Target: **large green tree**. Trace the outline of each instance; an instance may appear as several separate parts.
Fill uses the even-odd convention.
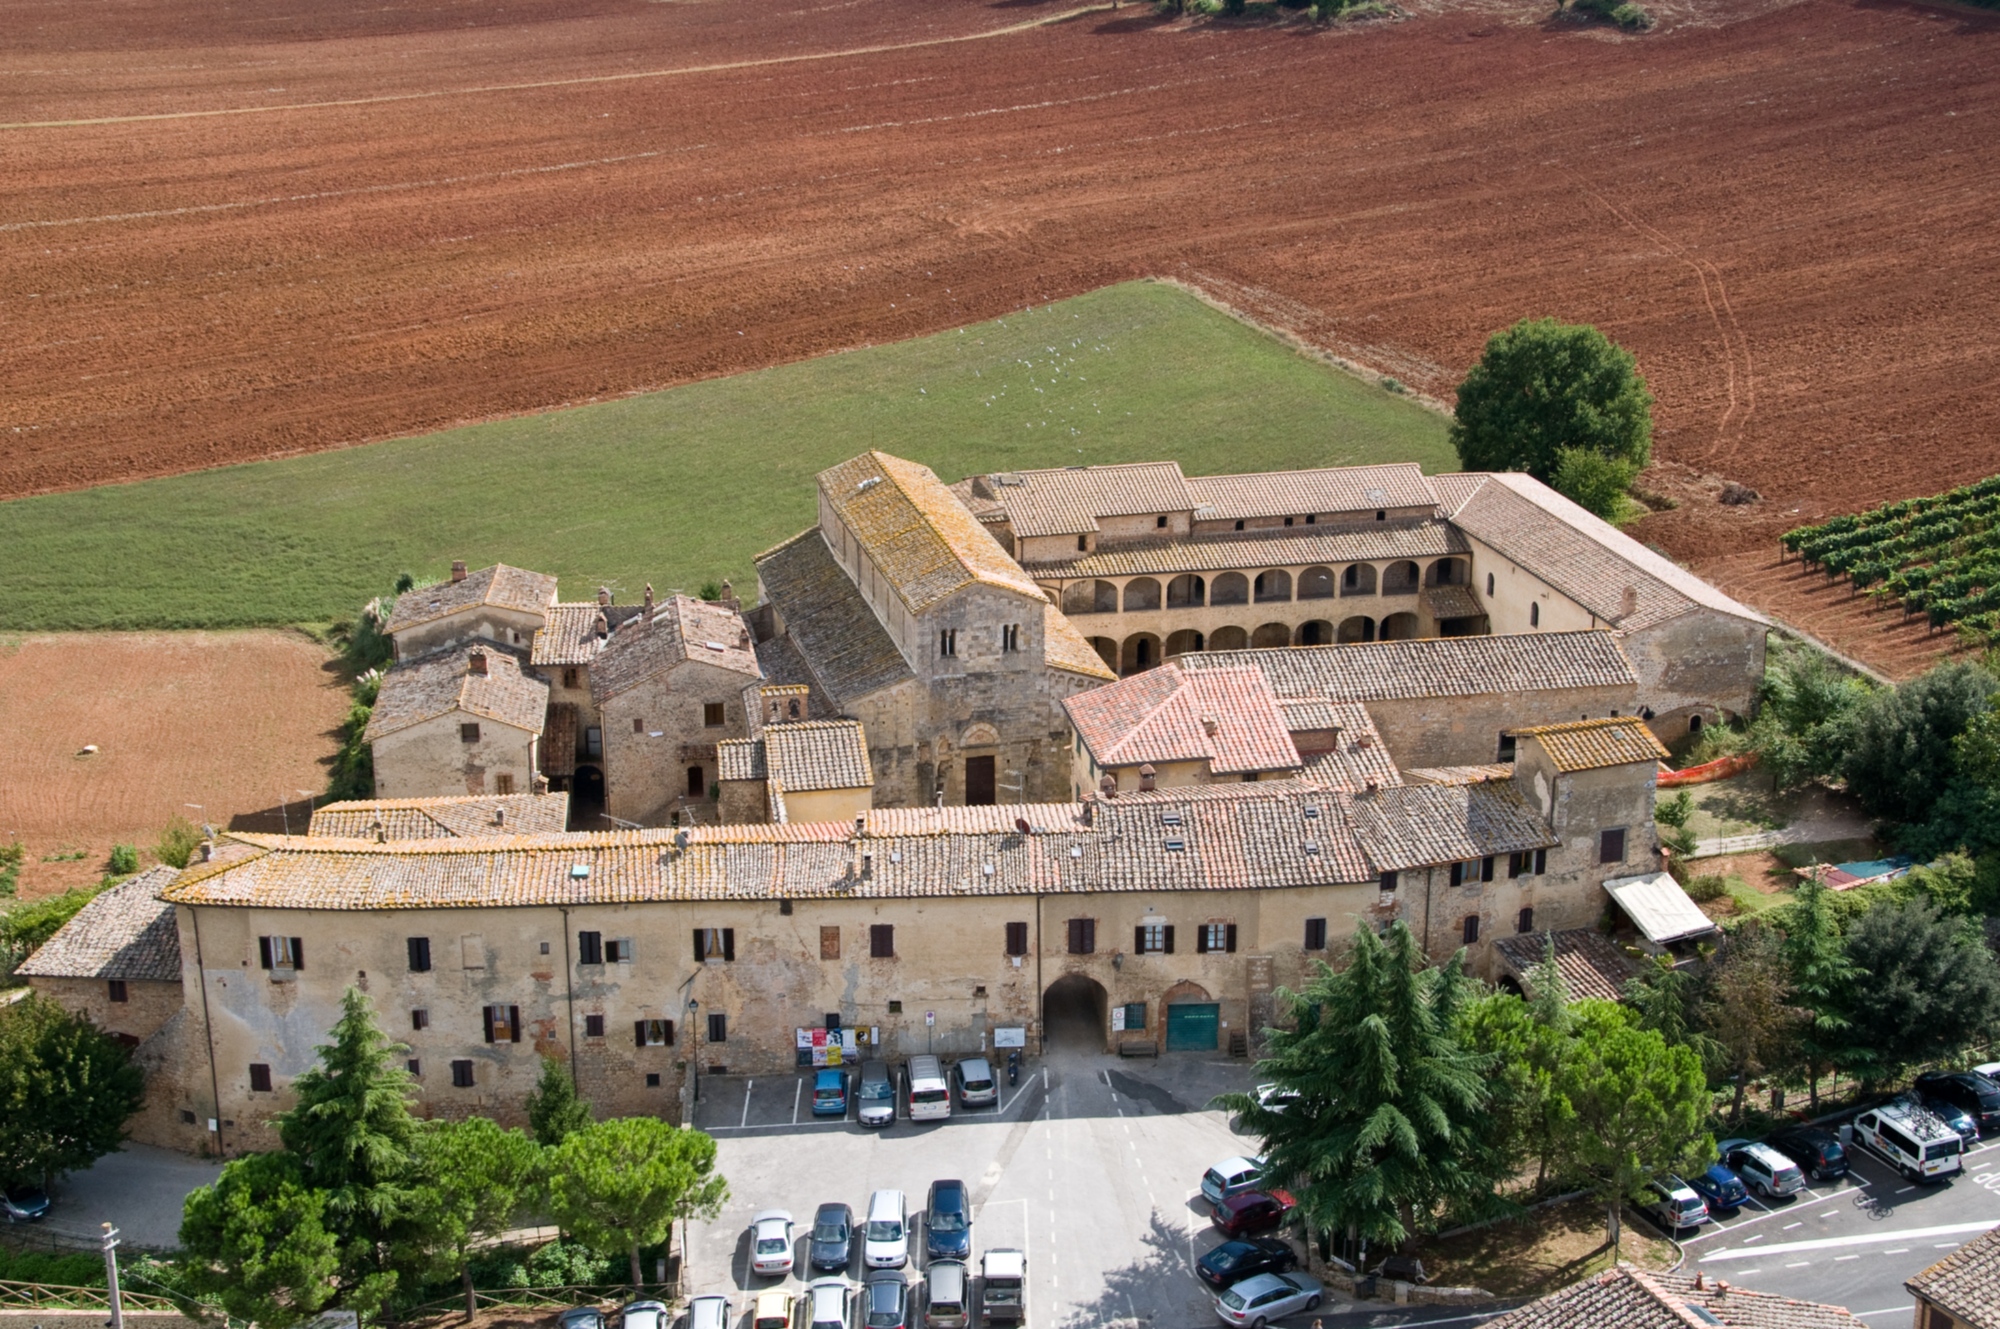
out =
[[[543,1057],[537,1087],[528,1095],[525,1106],[530,1131],[536,1143],[545,1148],[552,1148],[573,1132],[590,1125],[593,1119],[590,1104],[579,1096],[569,1069],[557,1057]]]
[[[1750,1082],[1794,1070],[1804,1061],[1802,1041],[1811,1013],[1798,1004],[1787,960],[1778,937],[1755,928],[1741,933],[1713,969],[1705,1021],[1721,1051],[1722,1067],[1735,1085],[1731,1120],[1740,1121]]]
[[[288,1329],[316,1315],[339,1292],[340,1243],[326,1225],[326,1195],[308,1184],[296,1158],[289,1154],[251,1154],[228,1163],[215,1184],[197,1189],[186,1198],[180,1234],[182,1267],[191,1292],[217,1302],[233,1320],[250,1321],[265,1329]]]
[[[1882,1083],[1909,1067],[1944,1057],[1991,1033],[2000,1022],[2000,970],[1976,920],[1943,917],[1927,899],[1917,898],[1900,903],[1879,902],[1849,928],[1845,947],[1854,971],[1843,1013],[1847,1024],[1843,1063],[1869,1083]]]
[[[1529,975],[1529,1000],[1524,1002],[1505,990],[1488,993],[1466,1006],[1461,1022],[1468,1042],[1489,1068],[1486,1142],[1506,1169],[1525,1155],[1537,1161],[1536,1190],[1541,1191],[1552,1176],[1560,1176],[1573,1110],[1557,1077],[1573,1022],[1567,983],[1554,959],[1552,940],[1545,947],[1545,957]]]
[[[1591,326],[1527,319],[1494,335],[1460,386],[1450,437],[1467,470],[1524,471],[1560,489],[1601,516],[1613,515],[1619,493],[1650,459],[1652,398],[1631,356]]]
[[[1923,824],[1932,818],[1939,800],[1960,777],[1958,740],[1989,710],[2000,680],[1976,665],[1959,662],[1942,665],[1900,686],[1875,693],[1860,714],[1843,769],[1850,790],[1870,813],[1897,823]]]
[[[325,1201],[325,1224],[339,1242],[343,1304],[366,1312],[382,1305],[398,1284],[397,1252],[413,1237],[412,1212],[416,1197],[414,1151],[419,1125],[409,1109],[411,1080],[398,1061],[405,1049],[391,1042],[377,1026],[368,998],[349,987],[329,1043],[320,1047],[318,1064],[294,1080],[295,1104],[277,1119],[280,1140]]]
[[[1871,697],[1869,686],[1816,649],[1797,647],[1773,654],[1761,683],[1759,713],[1749,739],[1764,768],[1782,788],[1790,788],[1839,775],[1853,742],[1856,726]]]
[[[127,1049],[85,1019],[34,993],[0,1010],[0,1182],[48,1182],[57,1174],[89,1167],[98,1158],[119,1148],[125,1137],[125,1123],[143,1101],[144,1075],[131,1061]]]
[[[709,1135],[649,1117],[627,1117],[598,1122],[568,1134],[549,1154],[547,1162],[549,1201],[557,1224],[608,1256],[628,1254],[633,1285],[643,1283],[639,1249],[668,1241],[676,1218],[712,1218],[729,1195],[726,1180],[714,1172],[716,1145]]]
[[[417,1137],[416,1157],[418,1178],[412,1217],[421,1243],[436,1267],[449,1267],[461,1280],[468,1318],[478,1312],[470,1269],[470,1253],[476,1244],[507,1231],[535,1189],[542,1150],[520,1130],[505,1130],[486,1117],[427,1123]]]
[[[1817,1087],[1821,1076],[1838,1065],[1848,1046],[1848,1022],[1844,1012],[1855,970],[1825,885],[1809,879],[1801,883],[1797,898],[1785,918],[1784,951],[1795,999],[1808,1014],[1798,1034],[1799,1050],[1807,1073],[1811,1108],[1818,1113]]]
[[[1283,1113],[1269,1111],[1248,1094],[1225,1095],[1217,1101],[1239,1113],[1249,1131],[1263,1138],[1269,1172],[1287,1183],[1307,1220],[1318,1229],[1394,1246],[1433,1226],[1450,1206],[1476,1203],[1491,1195],[1495,1158],[1482,1142],[1489,1091],[1486,1060],[1467,1043],[1461,1009],[1476,995],[1457,955],[1443,967],[1429,967],[1407,927],[1398,921],[1382,938],[1366,927],[1357,929],[1348,967],[1337,972],[1321,963],[1303,991],[1282,994],[1295,1028],[1273,1031],[1259,1074],[1300,1095]]]
[[[1616,1251],[1622,1239],[1623,1207],[1652,1179],[1695,1162],[1714,1147],[1704,1127],[1710,1101],[1699,1057],[1688,1047],[1670,1045],[1657,1031],[1641,1028],[1634,1013],[1614,1003],[1587,999],[1574,1007],[1577,1021],[1560,1076],[1561,1088],[1574,1110],[1570,1153],[1606,1210],[1608,1240]]]

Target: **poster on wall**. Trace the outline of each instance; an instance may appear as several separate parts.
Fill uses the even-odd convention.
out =
[[[858,1036],[861,1031],[855,1029],[827,1030],[823,1028],[797,1028],[796,1033],[796,1047],[801,1054],[810,1052],[810,1063],[814,1068],[843,1066],[857,1060],[859,1047]],[[801,1056],[800,1064],[805,1065],[805,1059]]]
[[[1025,1048],[1025,1027],[996,1027],[994,1031],[994,1047],[999,1048]]]
[[[1110,1030],[1115,1033],[1125,1031],[1125,1023],[1126,1011],[1124,1006],[1120,1005],[1111,1007],[1110,1018]]]

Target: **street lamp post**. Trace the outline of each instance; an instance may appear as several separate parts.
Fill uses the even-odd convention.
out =
[[[697,999],[690,998],[687,1004],[689,1040],[689,1062],[693,1088],[693,1101],[699,1103],[699,1062],[698,1058],[699,1032],[697,1022],[699,1004]]]

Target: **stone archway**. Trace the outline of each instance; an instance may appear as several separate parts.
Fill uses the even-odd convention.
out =
[[[1281,623],[1268,623],[1258,627],[1251,637],[1251,647],[1260,649],[1286,647],[1292,643],[1292,633],[1290,628]]]
[[[1146,671],[1159,665],[1162,660],[1162,647],[1160,639],[1152,633],[1137,633],[1127,638],[1121,650],[1118,671],[1122,676]]]
[[[1375,620],[1366,616],[1353,616],[1341,622],[1337,634],[1337,641],[1342,644],[1366,643],[1375,640],[1376,630]]]
[[[1071,973],[1058,978],[1045,992],[1043,998],[1043,1053],[1067,1052],[1097,1054],[1105,1051],[1108,1023],[1108,994],[1101,984],[1083,974]]]
[[[1249,645],[1249,635],[1243,627],[1231,625],[1218,628],[1208,635],[1206,649],[1210,651],[1226,651],[1246,649]]]
[[[1309,620],[1299,625],[1295,635],[1295,644],[1303,646],[1312,646],[1332,644],[1334,637],[1334,630],[1332,624],[1324,620]]]
[[[1204,648],[1204,637],[1201,632],[1191,629],[1181,629],[1170,634],[1166,640],[1164,649],[1168,658],[1184,654],[1201,652]]]
[[[1380,628],[1380,638],[1385,641],[1414,639],[1418,637],[1420,622],[1416,614],[1408,612],[1402,612],[1389,615],[1383,619]]]
[[[1108,667],[1115,672],[1118,668],[1119,647],[1117,642],[1110,638],[1093,636],[1087,639],[1089,643]]]

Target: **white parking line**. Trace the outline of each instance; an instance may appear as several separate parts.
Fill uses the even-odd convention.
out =
[[[744,1104],[739,1129],[747,1125],[747,1121],[751,1100],[751,1091],[755,1080],[746,1080]]]
[[[1858,1255],[1847,1255],[1843,1256],[1835,1257],[1837,1262],[1852,1260],[1857,1260],[1862,1257]]]
[[[797,1125],[798,1117],[804,1079],[803,1075],[795,1081],[795,1092],[794,1107],[792,1117],[792,1124]]]
[[[1784,1268],[1791,1268],[1808,1267],[1811,1261],[1802,1261],[1785,1264]]]
[[[1902,1240],[1987,1231],[2000,1225],[2000,1220],[1987,1220],[1977,1222],[1877,1233],[1865,1233],[1842,1237],[1816,1239],[1786,1243],[1754,1250],[1725,1250],[1709,1253],[1701,1258],[1708,1263],[1759,1255],[1799,1252],[1876,1244],[1891,1240]]]

